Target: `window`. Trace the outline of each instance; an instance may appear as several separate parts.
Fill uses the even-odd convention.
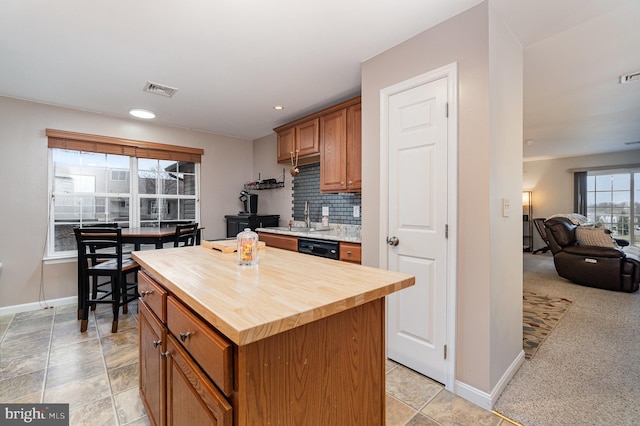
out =
[[[76,245],[73,228],[90,224],[115,223],[122,227],[157,226],[162,222],[185,220],[199,221],[198,197],[199,165],[201,150],[149,143],[116,139],[114,145],[109,144],[110,138],[48,130],[50,173],[49,186],[51,197],[49,221],[48,257],[76,256]],[[77,139],[69,140],[68,135]],[[166,157],[178,157],[173,160]]]
[[[611,230],[615,238],[624,239],[635,245],[640,245],[640,171],[633,170],[624,172],[600,171],[591,171],[587,172],[586,198],[587,202],[587,209],[586,216],[591,220]]]

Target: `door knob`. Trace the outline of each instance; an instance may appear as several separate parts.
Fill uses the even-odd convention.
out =
[[[397,237],[393,236],[394,237],[387,237],[386,241],[388,245],[392,246],[396,246],[399,244],[399,240]]]

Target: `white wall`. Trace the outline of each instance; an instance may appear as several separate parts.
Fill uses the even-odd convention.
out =
[[[491,393],[513,358],[517,347],[521,349],[521,338],[515,329],[521,329],[521,263],[521,218],[519,210],[508,218],[499,218],[501,198],[509,198],[518,207],[521,199],[522,71],[521,54],[511,35],[493,19],[490,24],[490,10],[488,2],[483,3],[434,27],[363,63],[362,71],[363,137],[363,219],[362,236],[364,264],[377,266],[380,247],[384,244],[384,236],[380,234],[378,206],[380,198],[379,166],[380,161],[380,89],[456,61],[459,69],[458,146],[458,234],[456,380],[481,392]]]
[[[201,167],[201,223],[205,228],[203,234],[205,239],[226,238],[226,225],[224,215],[238,210],[238,195],[244,183],[252,178],[251,163],[247,168],[247,160],[252,158],[252,141],[152,124],[138,120],[121,118],[0,97],[0,199],[3,203],[0,213],[1,238],[0,243],[0,260],[4,267],[0,271],[0,308],[40,301],[40,278],[45,299],[54,299],[75,296],[77,291],[76,262],[46,263],[42,262],[48,223],[47,215],[48,207],[47,182],[48,164],[46,128],[193,147],[205,149]]]

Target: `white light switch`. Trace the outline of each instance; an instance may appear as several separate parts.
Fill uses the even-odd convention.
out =
[[[510,213],[510,203],[509,199],[504,198],[503,200],[502,198],[502,216],[505,217],[509,217]]]
[[[358,205],[354,205],[353,208],[353,217],[357,218],[360,217],[360,206]]]
[[[323,206],[322,209],[322,216],[329,216],[329,207],[327,206]]]

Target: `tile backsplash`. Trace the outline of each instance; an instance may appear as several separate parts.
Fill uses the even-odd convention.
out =
[[[295,221],[304,221],[304,209],[305,201],[309,201],[310,207],[310,218],[312,222],[321,222],[323,206],[329,207],[329,223],[340,224],[361,225],[362,211],[360,211],[360,217],[357,218],[353,217],[353,206],[361,206],[361,194],[357,193],[349,193],[327,194],[320,193],[320,163],[304,165],[299,166],[300,173],[293,178],[293,196],[292,215]]]

